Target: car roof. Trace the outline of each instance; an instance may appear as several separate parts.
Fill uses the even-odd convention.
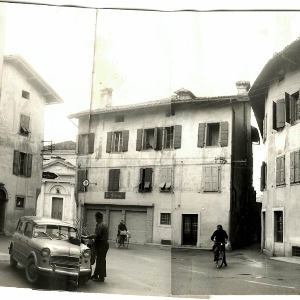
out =
[[[57,219],[43,217],[31,216],[24,216],[19,219],[22,221],[31,221],[35,223],[40,225],[44,224],[55,225],[59,225],[64,226],[75,227],[71,224]]]

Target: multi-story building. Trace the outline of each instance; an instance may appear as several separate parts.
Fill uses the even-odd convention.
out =
[[[17,219],[24,215],[34,215],[36,211],[36,202],[42,183],[42,155],[44,131],[44,112],[46,104],[63,103],[62,99],[21,56],[13,55],[15,56],[4,56],[1,87],[0,106],[0,154],[1,158],[0,167],[0,197],[1,201],[0,208],[0,232],[10,235],[14,231]]]
[[[131,105],[112,106],[112,89],[105,89],[100,92],[101,98],[93,97],[91,109],[68,116],[78,119],[77,164],[77,198],[82,207],[83,224],[92,232],[95,226],[94,215],[95,211],[102,211],[109,226],[109,239],[115,239],[119,220],[124,219],[131,233],[133,242],[181,245],[193,245],[197,247],[211,247],[210,237],[218,224],[222,224],[229,234],[231,243],[236,246],[250,242],[253,231],[253,221],[251,217],[255,203],[255,194],[252,184],[252,141],[258,138],[258,132],[250,124],[251,108],[247,93],[249,82],[237,82],[238,94],[233,96],[209,97],[197,97],[190,91],[183,89],[176,91],[174,96],[166,99]]]
[[[300,72],[299,68],[300,62],[300,40],[299,38],[280,52],[275,54],[266,64],[257,78],[249,92],[249,98],[264,142],[264,160],[261,167],[262,213],[262,249],[268,256],[300,256],[300,244],[299,223],[300,205],[299,207],[300,181],[300,142],[299,138],[300,128],[300,108],[299,92]]]
[[[74,191],[75,183],[76,158],[75,149],[75,142],[71,141],[56,143],[50,151],[48,151],[48,147],[44,149],[43,156],[44,161],[43,166],[43,175],[41,191],[37,201],[36,214],[37,216],[50,217],[61,220],[76,225],[77,215],[77,204],[75,200],[75,195]]]

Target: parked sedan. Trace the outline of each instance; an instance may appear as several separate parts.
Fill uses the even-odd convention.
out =
[[[91,252],[89,248],[79,240],[76,228],[67,223],[55,219],[47,218],[43,218],[32,216],[23,216],[18,222],[15,233],[13,234],[9,248],[10,260],[10,265],[15,268],[18,263],[26,268],[26,277],[29,283],[35,284],[40,279],[41,275],[54,276],[54,277],[63,276],[79,281],[80,284],[87,282],[91,272],[91,263],[90,265]]]

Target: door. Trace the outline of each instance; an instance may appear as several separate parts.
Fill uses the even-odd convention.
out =
[[[129,231],[131,235],[130,242],[137,243],[146,243],[147,223],[147,212],[142,212],[126,211],[126,217],[125,221],[127,228]]]
[[[262,213],[262,249],[265,249],[265,214],[267,213],[263,212]]]
[[[198,215],[192,214],[188,214],[186,215],[182,215],[182,230],[183,234],[182,239],[182,245],[196,245],[197,241],[198,221]]]
[[[52,200],[52,212],[51,216],[52,218],[62,220],[63,206],[63,198],[53,197]]]
[[[1,233],[4,232],[4,222],[5,214],[6,198],[6,194],[4,190],[2,189],[0,189],[0,231]]]

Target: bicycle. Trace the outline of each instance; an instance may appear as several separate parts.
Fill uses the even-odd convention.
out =
[[[128,249],[129,241],[129,240],[131,236],[129,231],[121,231],[119,236],[116,239],[116,245],[119,249],[123,244],[123,248]]]
[[[217,268],[221,268],[225,263],[225,267],[227,265],[224,260],[225,256],[224,250],[223,249],[223,245],[225,248],[225,244],[221,242],[215,242],[215,244],[220,244],[219,246],[215,246],[217,247],[217,252],[218,250],[216,257],[217,260],[215,261],[216,267]]]

